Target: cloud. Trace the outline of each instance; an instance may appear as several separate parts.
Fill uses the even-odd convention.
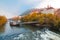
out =
[[[0,10],[0,15],[5,16],[8,18],[11,17],[11,14],[3,10]]]
[[[35,4],[40,2],[41,1],[43,0],[18,0],[22,3],[27,4]]]
[[[10,17],[20,14],[18,13],[20,5],[18,2],[19,1],[11,0],[10,2],[8,1],[2,1],[0,0],[0,15],[4,15],[8,18],[12,18]],[[12,2],[11,3],[11,1],[12,1]]]
[[[22,13],[29,9],[32,9],[33,8],[43,1],[44,0],[18,0],[20,5],[20,9]]]
[[[8,18],[10,18],[19,14],[15,13],[9,13],[9,12],[4,10],[0,10],[0,15],[5,16]]]
[[[36,6],[34,7],[37,8],[43,8],[48,6],[46,5],[49,5],[55,8],[60,8],[60,4],[59,6],[60,2],[60,0],[45,0]]]
[[[48,4],[48,0],[44,0],[44,1],[40,3],[36,6],[34,7],[37,8],[42,8],[47,6]]]
[[[8,11],[0,10],[0,15],[5,16],[8,18],[10,18],[16,15],[19,15],[16,13],[17,14],[13,13],[15,14],[11,13],[7,12]]]
[[[9,18],[16,15],[20,15],[22,13],[26,10],[32,8],[33,8],[39,4],[42,3],[43,0],[15,0],[3,1],[0,0],[0,11],[1,9],[0,14],[3,15],[4,15],[8,17]],[[1,14],[1,12],[2,12],[2,13]]]

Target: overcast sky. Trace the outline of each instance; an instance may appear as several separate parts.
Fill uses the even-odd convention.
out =
[[[47,7],[45,6],[50,5],[56,8],[59,8],[60,6],[60,0],[0,0],[0,15],[4,15],[8,17],[6,18],[9,18],[13,16],[19,15],[28,9],[36,8]]]

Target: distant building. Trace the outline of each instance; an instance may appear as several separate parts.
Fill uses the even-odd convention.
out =
[[[42,8],[44,9],[40,12],[45,13],[47,14],[48,13],[54,14],[55,10],[53,7],[47,6],[47,8]]]
[[[15,20],[16,20],[16,21],[21,19],[21,16],[15,16],[10,19]]]
[[[49,13],[54,14],[55,10],[56,9],[50,6],[47,6],[47,8],[36,9],[32,10],[31,14],[32,13],[34,12],[37,13],[47,13],[45,14]]]
[[[59,18],[60,16],[60,9],[57,9],[55,12],[55,16],[56,14]]]

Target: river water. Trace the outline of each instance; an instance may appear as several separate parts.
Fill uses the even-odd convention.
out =
[[[9,25],[9,24],[8,22],[5,26],[1,26],[0,29],[0,40],[60,40],[60,31],[59,34],[56,33],[49,30],[50,29],[45,28],[41,29],[33,26],[26,25],[22,25],[18,27],[13,26],[13,27]]]

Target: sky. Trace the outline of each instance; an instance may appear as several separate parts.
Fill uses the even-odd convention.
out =
[[[7,17],[7,18],[11,18],[11,17],[20,15],[21,14],[27,10],[29,9],[36,8],[43,8],[48,6],[46,5],[48,5],[52,6],[56,8],[60,8],[60,4],[59,6],[60,2],[60,0],[0,0],[0,15],[3,15]]]

